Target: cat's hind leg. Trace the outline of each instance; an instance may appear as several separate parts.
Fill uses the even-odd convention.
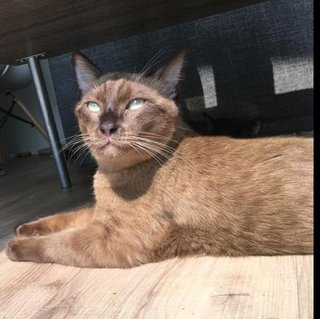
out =
[[[84,226],[90,222],[92,217],[93,211],[93,207],[86,207],[74,211],[63,213],[56,214],[51,216],[44,217],[34,221],[28,223],[24,223],[16,227],[15,232],[16,236],[42,236],[68,228],[73,227],[80,227]]]

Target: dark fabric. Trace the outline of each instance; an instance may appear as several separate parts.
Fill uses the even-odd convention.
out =
[[[313,129],[313,0],[275,0],[163,29],[86,49],[84,53],[105,72],[120,71],[140,71],[153,56],[157,55],[155,69],[165,61],[179,48],[186,46],[190,48],[181,86],[181,93],[195,120],[203,120],[203,111],[207,112],[213,118],[227,118],[243,120],[262,119],[265,124],[262,129],[262,135],[282,134]],[[77,85],[72,71],[70,53],[49,59],[59,108],[66,137],[76,133],[76,123],[73,111],[77,98]],[[193,97],[201,97],[195,100],[189,99]]]

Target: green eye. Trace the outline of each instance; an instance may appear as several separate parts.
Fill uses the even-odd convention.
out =
[[[87,105],[88,109],[93,112],[99,112],[101,109],[100,105],[94,102],[88,102]]]
[[[127,107],[127,109],[132,110],[138,109],[138,108],[142,107],[145,101],[146,100],[140,99],[135,99],[129,103]]]

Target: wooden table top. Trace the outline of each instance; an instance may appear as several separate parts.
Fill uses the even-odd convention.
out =
[[[0,0],[0,64],[13,63],[18,59],[45,52],[47,56],[51,56],[69,52],[75,49],[81,49],[101,43],[118,39],[210,15],[217,13],[264,1],[262,0],[151,0],[80,0],[76,1],[68,0],[59,1],[51,0],[38,0],[28,1],[22,0],[8,1]]]

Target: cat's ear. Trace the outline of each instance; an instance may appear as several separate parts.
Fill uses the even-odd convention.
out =
[[[79,88],[81,95],[85,93],[92,88],[93,88],[95,82],[101,75],[101,73],[99,69],[83,54],[79,52],[73,52],[72,55],[72,62],[74,70],[77,80]]]
[[[171,99],[175,99],[177,95],[177,86],[179,81],[181,77],[181,72],[185,61],[185,57],[187,50],[183,49],[176,54],[166,65],[155,73],[155,76],[163,83],[166,95]]]

